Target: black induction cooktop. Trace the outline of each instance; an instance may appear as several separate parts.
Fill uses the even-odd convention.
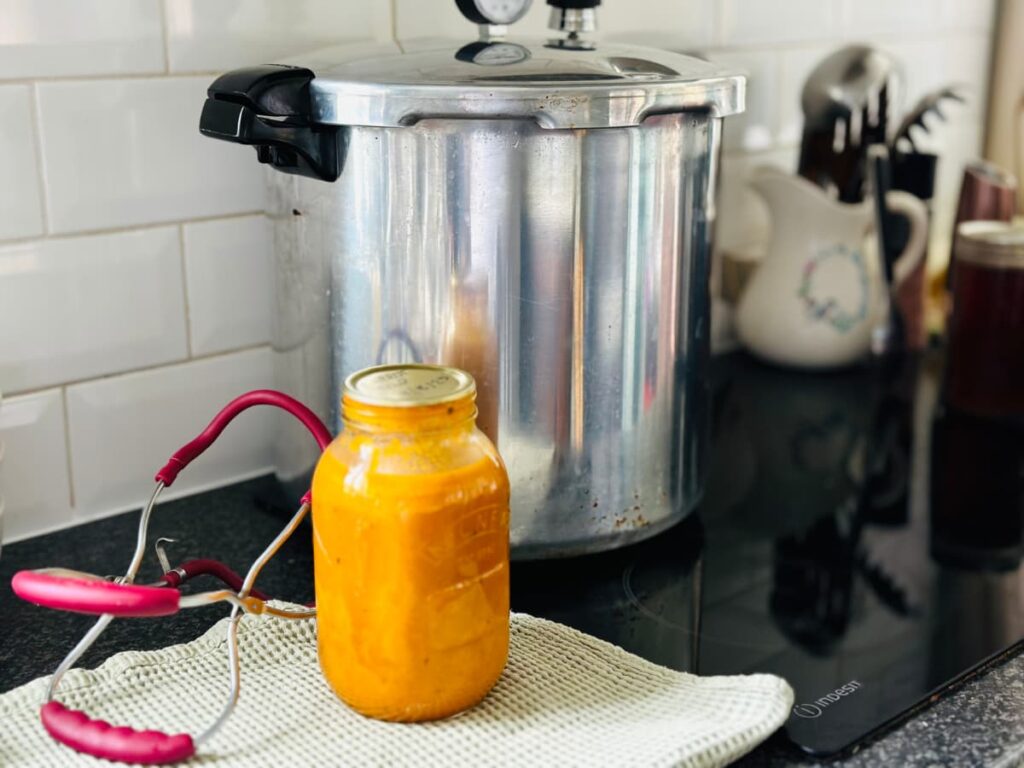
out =
[[[714,362],[714,435],[706,493],[695,515],[651,540],[614,552],[569,560],[513,564],[512,608],[565,622],[670,668],[704,674],[778,673],[793,685],[797,702],[784,730],[797,748],[821,757],[845,752],[945,692],[973,671],[1021,646],[1024,635],[1024,570],[1021,566],[1024,495],[1024,433],[1014,425],[978,420],[943,409],[939,396],[939,360],[917,360],[900,366],[818,374],[786,373],[737,355]],[[213,557],[239,567],[252,561],[295,509],[270,476],[161,505],[152,534],[174,538],[174,558]],[[0,692],[50,672],[91,623],[90,617],[37,609],[0,588]],[[120,568],[132,549],[138,518],[136,511],[6,546],[0,559],[0,585],[18,570],[57,564],[103,574]],[[115,622],[81,662],[89,668],[118,650],[156,648],[193,639],[224,615],[223,607],[209,606],[170,619]],[[261,589],[301,603],[313,599],[309,528],[289,541],[260,576]],[[158,574],[155,558],[143,562],[143,578]]]
[[[696,515],[654,539],[620,551],[563,562],[516,563],[513,569],[513,608],[568,623],[673,669],[713,675],[772,672],[790,681],[797,700],[784,731],[797,747],[818,757],[843,753],[944,693],[975,670],[1016,648],[1024,638],[1024,570],[1021,566],[1024,499],[1024,436],[1018,427],[947,412],[938,398],[939,361],[913,360],[899,366],[826,374],[796,373],[769,368],[741,355],[716,365],[715,436],[707,491]]]

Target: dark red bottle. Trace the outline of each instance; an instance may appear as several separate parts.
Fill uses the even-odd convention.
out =
[[[973,414],[992,417],[1024,417],[1024,228],[1000,222],[971,222],[960,226],[954,247],[953,308],[949,328],[949,346],[944,399],[949,406]]]

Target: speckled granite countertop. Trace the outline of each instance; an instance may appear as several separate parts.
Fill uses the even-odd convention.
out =
[[[1024,655],[1016,654],[993,666],[932,706],[925,708],[883,737],[866,745],[851,757],[824,763],[805,759],[795,753],[778,735],[738,763],[742,768],[781,768],[785,766],[847,766],[859,768],[882,766],[902,766],[906,768],[921,768],[981,766],[1004,768],[1024,765]]]
[[[828,765],[871,766],[1012,766],[1024,763],[1024,655],[1003,661],[848,759],[832,762]],[[276,534],[286,516],[285,506],[275,503],[277,489],[271,478],[262,478],[162,505],[154,524],[154,534],[179,539],[170,547],[172,559],[200,555],[218,558],[242,568]],[[5,616],[0,641],[0,692],[50,672],[91,622],[85,617],[40,610],[17,600],[6,588],[0,591],[0,615]],[[6,546],[0,557],[0,583],[7,584],[15,570],[58,564],[102,573],[121,569],[130,555],[138,514],[125,514]],[[130,649],[151,649],[195,638],[224,612],[218,607],[188,611],[172,620],[116,621],[82,663],[90,667],[114,652]],[[298,601],[312,600],[311,556],[307,530],[294,537],[262,574],[260,586],[269,593]],[[739,763],[748,768],[818,764],[804,759],[779,735]],[[149,556],[142,576],[155,573],[153,558]]]

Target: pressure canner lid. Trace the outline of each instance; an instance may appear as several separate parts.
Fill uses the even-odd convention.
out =
[[[706,111],[719,118],[744,109],[745,76],[690,56],[641,46],[588,43],[576,40],[523,40],[501,39],[454,45],[449,41],[406,44],[404,52],[362,53],[331,64],[324,60],[303,62],[315,75],[309,84],[313,119],[320,124],[398,127],[433,118],[530,118],[546,129],[635,126],[651,115],[684,111]]]
[[[225,73],[210,85],[200,119],[200,131],[211,138],[256,146],[259,160],[285,172],[333,182],[341,174],[343,143],[337,134],[345,127],[406,128],[430,119],[527,120],[544,129],[588,129],[638,126],[650,116],[686,112],[722,117],[744,111],[745,76],[696,58],[655,48],[589,42],[580,36],[595,29],[595,10],[601,0],[546,0],[552,11],[550,27],[566,36],[545,40],[506,38],[508,24],[524,16],[531,0],[455,0],[462,15],[479,26],[480,38],[473,42],[427,41],[320,51],[290,62],[248,67]]]

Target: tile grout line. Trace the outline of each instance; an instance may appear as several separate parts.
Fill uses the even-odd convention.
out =
[[[4,544],[11,544],[55,532],[69,529],[119,515],[140,512],[146,500],[141,497],[138,501],[123,505],[115,505],[97,512],[75,514],[71,520],[60,523],[47,525],[18,535],[10,540],[4,540]],[[166,491],[161,495],[160,504],[186,498],[235,484],[245,482],[275,473],[275,468],[271,465],[235,473],[230,473],[217,479],[190,487],[186,485],[177,486],[172,490]]]
[[[67,386],[61,386],[62,407],[65,438],[65,448],[68,477],[68,491],[71,513],[73,518],[75,513],[75,497],[74,474],[72,458],[70,421]]]
[[[179,256],[182,286],[182,297],[184,305],[185,338],[186,342],[186,353],[189,360],[193,360],[192,329],[192,321],[190,312],[189,289],[188,285],[185,246],[185,235],[184,224],[179,223],[177,227],[179,246]]]
[[[783,52],[779,52],[774,58],[774,65],[777,87],[773,105],[774,109],[774,116],[772,128],[772,133],[775,145],[781,144],[780,139],[782,137],[784,124],[784,118],[789,108],[784,102],[783,95],[785,89],[785,85],[783,79],[786,68],[784,64],[785,56]]]
[[[170,70],[169,34],[168,15],[168,0],[161,0],[160,19],[164,64],[164,74],[169,76]]]
[[[817,48],[839,46],[855,40],[870,38],[870,44],[883,48],[893,45],[952,42],[970,40],[989,40],[991,32],[981,29],[969,28],[961,30],[936,30],[931,33],[901,35],[898,31],[886,30],[877,30],[853,36],[848,35],[841,29],[835,33],[819,37],[793,40],[756,40],[737,42],[726,42],[718,37],[713,44],[704,46],[694,45],[685,47],[707,54],[722,53],[748,53],[787,52]]]
[[[53,84],[98,83],[127,80],[131,81],[148,79],[153,80],[203,78],[216,77],[223,74],[223,70],[206,69],[186,70],[172,72],[161,69],[155,69],[151,71],[139,71],[119,73],[114,72],[83,74],[49,75],[29,76],[6,78],[0,76],[0,85],[11,85],[39,83],[49,85]],[[352,40],[353,43],[365,41]]]
[[[728,4],[723,2],[714,2],[712,12],[712,24],[711,33],[712,47],[721,47],[723,42],[725,25],[723,15],[728,12]]]
[[[78,230],[71,232],[54,233],[43,236],[32,236],[0,240],[0,249],[10,245],[15,245],[42,240],[64,240],[85,237],[94,237],[136,232],[196,223],[202,223],[229,220],[253,216],[261,216],[265,214],[264,210],[254,210],[225,214],[217,214],[186,219],[180,219],[90,230]]]
[[[37,163],[37,175],[39,182],[39,201],[41,208],[43,233],[35,238],[42,237],[48,237],[51,229],[48,201],[48,190],[49,186],[47,177],[45,160],[42,148],[42,123],[40,103],[38,88],[34,82],[30,85],[31,121],[33,132],[33,149]]]
[[[218,351],[193,357],[167,361],[161,363],[115,371],[100,375],[54,383],[29,389],[22,389],[3,392],[5,399],[13,399],[59,388],[66,388],[113,379],[120,377],[153,372],[172,367],[213,360],[218,358],[252,352],[262,349],[273,349],[268,341],[235,348]]]
[[[833,35],[841,34],[842,30],[846,28],[846,21],[849,15],[849,4],[848,0],[833,0],[830,6],[830,11],[829,28]]]

